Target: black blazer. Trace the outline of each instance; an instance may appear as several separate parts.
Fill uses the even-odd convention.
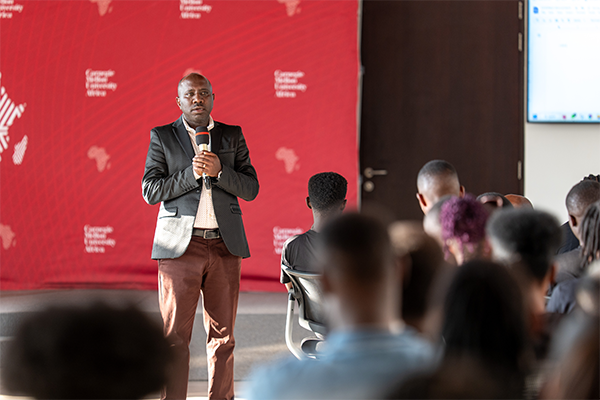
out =
[[[192,160],[195,154],[188,134],[181,118],[168,125],[153,128],[142,181],[142,194],[147,203],[153,205],[161,202],[156,227],[152,252],[152,259],[175,258],[180,257],[186,250],[190,242],[202,188],[202,179],[196,180],[193,173]],[[218,225],[225,244],[232,254],[246,258],[250,255],[242,219],[242,214],[237,197],[250,201],[257,197],[259,186],[256,172],[250,161],[249,152],[240,126],[227,125],[216,121],[214,127],[211,131],[211,151],[219,156],[222,167],[221,179],[213,179],[213,204]]]

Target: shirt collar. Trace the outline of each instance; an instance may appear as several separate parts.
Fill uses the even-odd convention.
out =
[[[185,128],[189,133],[194,134],[195,134],[195,130],[189,126],[184,116],[182,114],[182,120]],[[209,123],[207,128],[209,131],[213,129],[214,127],[214,121],[212,117],[212,116],[209,115]]]

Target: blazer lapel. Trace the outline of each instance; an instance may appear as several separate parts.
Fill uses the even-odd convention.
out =
[[[221,147],[222,135],[222,131],[219,123],[215,121],[214,126],[214,128],[210,131],[211,139],[211,152],[217,155]]]
[[[182,121],[183,115],[178,120],[173,123],[173,131],[175,136],[184,150],[187,155],[191,160],[195,155],[195,153],[188,133]]]

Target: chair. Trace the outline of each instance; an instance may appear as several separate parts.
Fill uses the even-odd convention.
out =
[[[327,330],[324,323],[324,314],[322,306],[322,292],[320,279],[321,275],[316,273],[304,272],[293,270],[282,264],[281,269],[289,278],[292,284],[292,288],[288,292],[288,304],[286,318],[285,338],[287,347],[298,359],[309,358],[318,358],[317,345],[323,341],[327,333]],[[300,326],[305,329],[314,333],[317,337],[311,337],[303,339],[301,346],[297,346],[292,339],[292,332],[294,312],[294,306],[296,301],[298,302],[299,316],[298,321]]]

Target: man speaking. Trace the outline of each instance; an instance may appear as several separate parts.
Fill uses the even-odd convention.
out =
[[[242,214],[237,197],[250,201],[258,195],[259,187],[256,172],[250,161],[249,152],[240,127],[214,121],[211,116],[214,98],[211,83],[202,75],[192,72],[179,82],[176,101],[183,114],[178,120],[170,124],[152,129],[142,184],[143,198],[151,205],[160,203],[151,259],[158,259],[159,303],[166,337],[171,344],[174,358],[168,382],[161,395],[161,399],[186,399],[190,355],[189,347],[197,304],[202,291],[204,313],[204,325],[207,332],[208,399],[233,399],[233,353],[235,342],[233,333],[239,294],[241,259],[250,256],[242,220]],[[196,140],[196,133],[208,132],[208,151],[201,149]]]

